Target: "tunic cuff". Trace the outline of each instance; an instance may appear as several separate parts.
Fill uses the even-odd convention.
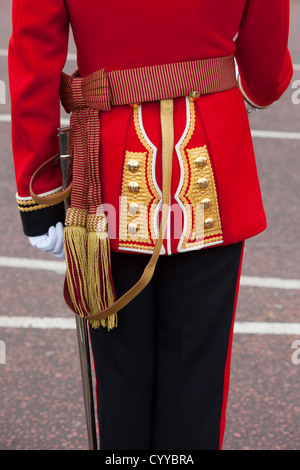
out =
[[[265,109],[269,107],[270,106],[260,106],[253,102],[246,94],[241,84],[241,80],[239,75],[237,81],[238,87],[244,99],[250,106],[256,110]]]
[[[42,235],[48,232],[49,227],[55,225],[59,222],[65,223],[65,211],[64,202],[59,203],[51,206],[38,204],[30,197],[20,197],[17,193],[16,197],[24,233],[27,236],[35,236]],[[61,188],[57,188],[56,190],[39,195],[41,197],[55,193],[61,190]]]

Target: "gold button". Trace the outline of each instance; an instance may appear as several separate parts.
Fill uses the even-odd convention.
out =
[[[197,183],[200,189],[204,189],[208,187],[208,180],[205,178],[202,178],[198,179]]]
[[[198,157],[195,161],[196,165],[199,167],[204,167],[207,163],[207,159],[205,157],[202,156]]]
[[[195,99],[199,97],[200,96],[200,92],[196,91],[194,91],[190,93],[189,96],[190,98]]]
[[[129,183],[128,187],[129,191],[134,192],[138,192],[139,190],[139,184],[137,182],[133,181]]]
[[[128,169],[131,171],[137,171],[139,167],[139,162],[137,160],[133,159],[131,159],[128,163]]]
[[[207,229],[212,228],[214,224],[214,220],[211,218],[207,218],[204,222],[204,228]]]
[[[208,198],[204,198],[201,202],[202,205],[203,203],[204,209],[210,208],[208,207],[211,207],[212,203],[210,199]]]
[[[131,202],[128,207],[129,213],[134,216],[136,215],[139,209],[139,207],[137,203],[133,202]]]
[[[132,222],[131,221],[128,225],[128,233],[132,235],[135,235],[137,233],[138,229],[138,225],[136,223]]]

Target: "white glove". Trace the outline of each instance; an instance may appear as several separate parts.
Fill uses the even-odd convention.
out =
[[[33,237],[29,237],[29,241],[32,246],[44,252],[52,255],[58,258],[64,259],[65,257],[64,253],[63,238],[64,225],[59,221],[55,226],[51,226],[48,231],[48,233],[38,236]]]

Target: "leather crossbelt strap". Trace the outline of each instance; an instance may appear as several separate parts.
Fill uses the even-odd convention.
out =
[[[46,205],[51,205],[58,204],[66,199],[68,199],[71,193],[72,185],[72,181],[67,188],[63,190],[52,196],[50,195],[41,197],[35,194],[33,190],[33,187],[36,181],[45,173],[52,170],[55,166],[60,166],[60,155],[58,154],[49,159],[35,171],[31,178],[29,187],[31,196],[34,201],[39,204]]]

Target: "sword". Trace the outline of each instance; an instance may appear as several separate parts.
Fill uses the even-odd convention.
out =
[[[93,386],[91,368],[90,351],[87,320],[77,315],[75,316],[80,361],[83,392],[88,439],[89,449],[92,450],[97,450],[97,441],[96,428],[95,413],[93,393]],[[72,127],[62,127],[58,129],[59,144],[60,146],[60,159],[63,184],[63,189],[66,189],[70,164],[69,144],[72,133]],[[64,201],[66,211],[68,207],[68,200]]]

